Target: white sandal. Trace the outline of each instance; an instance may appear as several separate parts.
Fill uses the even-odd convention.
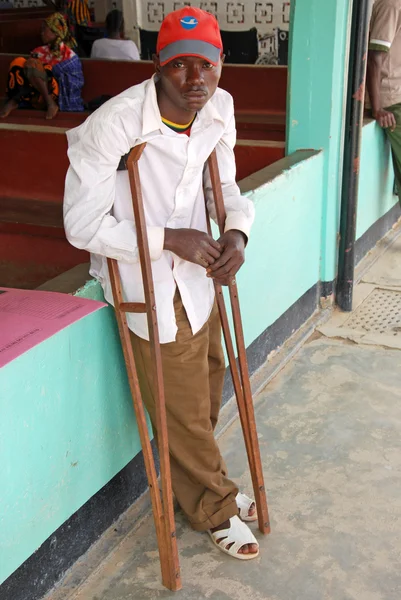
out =
[[[247,522],[253,522],[258,520],[256,509],[254,515],[249,515],[250,508],[255,504],[254,500],[253,500],[244,494],[239,492],[236,497],[236,503],[239,510],[239,516],[242,521]]]
[[[240,560],[250,560],[259,556],[259,544],[249,528],[240,520],[238,516],[234,516],[229,519],[230,523],[230,527],[227,529],[220,530],[213,532],[209,529],[208,532],[215,546],[216,546],[223,552],[231,556]],[[245,544],[255,544],[258,546],[258,550],[256,553],[248,554],[239,553],[239,551]]]

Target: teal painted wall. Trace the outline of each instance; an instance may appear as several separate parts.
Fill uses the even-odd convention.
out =
[[[0,583],[6,578],[44,542],[56,529],[101,488],[139,452],[140,446],[113,310],[104,308],[60,332],[6,366],[0,372],[1,403],[0,438],[0,456],[7,467],[0,472],[0,524]],[[247,251],[247,261],[238,278],[246,342],[247,346],[318,280],[319,266],[323,157],[319,154],[292,167],[273,180],[249,194],[255,203],[257,217]],[[99,283],[92,281],[76,293],[82,297],[101,300],[102,292]]]
[[[323,185],[324,200],[322,209],[321,274],[322,281],[332,281],[336,275],[337,247],[337,235],[339,219],[343,126],[343,112],[346,75],[349,12],[350,0],[292,0],[291,5],[290,51],[289,70],[287,130],[287,152],[291,153],[299,149],[324,149],[324,162]]]
[[[282,315],[292,304],[319,280],[320,241],[321,237],[322,181],[324,162],[322,152],[284,171],[277,177],[248,194],[255,203],[256,215],[255,221],[247,250],[245,267],[239,272],[238,281],[244,323],[245,337],[247,346]]]
[[[397,197],[393,195],[394,175],[391,158],[390,146],[383,131],[375,122],[371,121],[363,127],[358,199],[356,239],[359,239],[372,225],[392,208],[398,201]]]
[[[0,474],[0,583],[4,580],[42,544],[56,529],[101,488],[139,452],[140,446],[113,312],[108,308],[103,308],[63,330],[10,363],[0,370],[0,455],[3,459]],[[94,283],[79,294],[102,298],[99,286]]]
[[[5,466],[0,473],[0,583],[28,558],[56,529],[101,488],[139,452],[140,446],[113,311],[106,307],[53,336],[0,371],[0,454]],[[301,148],[322,148],[322,152],[282,172],[279,176],[249,193],[256,206],[256,220],[247,250],[246,263],[238,278],[246,344],[250,344],[320,279],[331,280],[335,277],[341,169],[342,115],[345,73],[344,69],[348,23],[348,0],[294,0],[292,29],[288,134],[288,152]],[[396,200],[392,195],[393,178],[388,147],[382,131],[372,122],[363,128],[357,238],[391,208]],[[91,282],[76,293],[82,297],[103,299],[99,284]]]

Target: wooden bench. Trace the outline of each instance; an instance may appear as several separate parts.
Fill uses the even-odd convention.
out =
[[[0,14],[5,17],[17,15],[20,18],[26,18],[32,15],[37,15],[41,16],[43,14],[51,14],[55,11],[47,6],[29,6],[27,7],[13,7],[0,10]]]
[[[278,66],[234,65],[225,65],[219,85],[233,96],[237,114],[245,112],[257,119],[258,115],[270,113],[275,119],[285,115],[286,107],[287,81],[287,68]],[[82,59],[85,82],[83,90],[83,99],[87,102],[103,94],[114,96],[131,86],[150,78],[154,72],[153,62],[147,61],[132,62],[128,61],[113,61],[86,59]],[[0,53],[0,80],[5,82],[10,62],[17,54]],[[21,55],[30,53],[20,51]]]
[[[35,287],[64,271],[88,260],[88,254],[69,245],[65,238],[62,219],[62,202],[65,176],[68,164],[65,130],[82,123],[87,113],[59,113],[53,121],[46,121],[42,111],[16,110],[8,119],[0,121],[0,162],[7,165],[0,180],[0,250],[4,259],[0,266],[0,284],[21,287]],[[256,171],[284,157],[285,118],[287,69],[283,67],[265,67],[228,65],[224,67],[220,85],[234,96],[239,141],[235,149],[237,165],[237,179],[241,180]],[[83,97],[86,102],[103,94],[114,95],[152,76],[154,70],[151,62],[94,61],[84,58],[83,67],[85,79]],[[0,54],[0,81],[5,83],[9,65],[14,55]]]
[[[64,127],[15,125],[0,122],[0,162],[7,165],[0,180],[0,251],[2,258],[0,265],[0,285],[4,286],[33,288],[77,265],[88,261],[88,254],[71,246],[66,240],[63,228],[62,204],[65,176],[68,165],[66,136]],[[249,141],[239,141],[235,149],[238,181],[283,157],[285,150],[283,142]]]
[[[40,18],[42,19],[46,18],[54,12],[54,11],[47,7],[27,7],[29,8],[13,9],[4,9],[0,10],[0,22],[7,21],[34,19]]]
[[[65,131],[83,122],[87,113],[61,113],[52,121],[45,121],[43,112],[30,110],[14,111],[8,119],[0,122],[0,161],[8,166],[3,172],[0,184],[0,222],[6,227],[24,226],[53,229],[59,239],[62,234],[62,201],[65,175],[68,165]],[[246,67],[225,66],[222,83],[235,96],[239,141],[235,150],[239,180],[284,157],[284,108],[277,110],[279,95],[269,94],[270,104],[264,110],[253,101],[252,110],[247,110],[245,103],[251,94],[237,96],[235,84],[241,74],[246,78]],[[86,77],[85,94],[87,99],[101,92],[117,93],[128,85],[138,83],[153,73],[152,63],[125,63],[83,60],[83,64]],[[273,69],[276,85],[285,86],[286,69]],[[12,56],[0,54],[0,72],[5,76]],[[269,72],[263,68],[252,71],[258,76],[258,81],[267,81]],[[260,141],[242,140],[257,134]],[[118,76],[109,83],[114,67]],[[106,76],[102,78],[94,75],[106,72]],[[285,94],[281,93],[281,103],[285,98]],[[263,140],[268,135],[271,141]]]
[[[285,117],[283,116],[278,119],[274,119],[272,115],[261,116],[260,122],[253,122],[245,112],[245,114],[236,115],[237,138],[240,140],[256,140],[285,141]],[[12,113],[10,117],[2,122],[6,123],[23,126],[28,129],[33,126],[41,127],[45,126],[50,127],[60,127],[68,129],[78,126],[89,116],[89,112],[75,113],[59,113],[55,119],[49,122],[45,120],[43,111],[29,110],[17,110]]]
[[[19,54],[27,54],[36,47],[42,45],[41,32],[43,17],[21,20],[0,21],[0,52],[4,53]]]
[[[224,65],[219,85],[233,96],[237,115],[244,111],[255,116],[270,113],[276,116],[285,115],[286,107],[287,81],[287,68],[276,66],[232,65]],[[83,89],[84,100],[88,101],[103,94],[116,95],[128,87],[139,83],[151,77],[154,72],[153,64],[149,61],[132,62],[116,61],[103,61],[87,59],[83,59],[83,68],[85,79],[85,85]]]
[[[0,180],[0,251],[2,259],[0,263],[0,285],[27,288],[34,288],[77,265],[88,261],[88,254],[73,247],[67,242],[63,228],[62,211],[63,182],[67,166],[65,129],[50,127],[50,133],[33,126],[33,132],[26,124],[20,129],[13,129],[13,125],[6,125],[0,122],[0,160],[6,161],[7,169],[2,170],[2,176]]]
[[[286,67],[271,67],[235,65],[226,65],[223,70],[220,86],[230,92],[234,98],[238,135],[238,139],[266,139],[284,141],[285,135],[287,73]],[[154,71],[152,62],[146,61],[136,62],[104,61],[82,59],[85,82],[82,96],[86,102],[104,94],[114,96],[127,88],[151,77]],[[14,123],[43,124],[43,114],[39,112],[23,111],[15,111],[8,121]],[[60,113],[53,122],[54,126],[73,127],[86,118],[86,114]],[[9,65],[14,55],[0,54],[0,81],[6,82]]]
[[[71,246],[66,239],[62,229],[57,230],[40,227],[9,223],[0,223],[0,252],[2,259],[0,263],[0,286],[33,289],[39,286],[79,264],[88,262],[88,253],[77,249]]]
[[[66,129],[60,127],[15,125],[0,123],[0,162],[7,165],[0,180],[0,223],[18,223],[32,226],[62,229],[62,205],[65,177],[68,166]],[[285,153],[285,142],[265,141],[239,140],[235,148],[237,168],[237,180],[241,180],[253,173],[283,158]]]
[[[38,126],[29,126],[0,123],[0,164],[7,164],[7,169],[3,170],[0,182],[0,197],[2,201],[1,211],[17,207],[19,203],[33,202],[32,206],[39,202],[46,205],[49,214],[53,214],[52,204],[61,204],[63,196],[65,176],[68,166],[66,131],[64,127]],[[237,164],[237,179],[241,180],[256,171],[278,160],[284,156],[285,148],[284,142],[270,141],[239,140],[235,149]],[[46,225],[52,225],[52,220],[45,220]],[[56,220],[53,224],[57,227],[62,223]],[[4,216],[4,211],[0,215],[0,221]],[[35,219],[33,223],[40,224]]]

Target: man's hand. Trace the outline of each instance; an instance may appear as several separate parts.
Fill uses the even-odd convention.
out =
[[[245,258],[244,254],[245,248],[246,238],[244,234],[237,230],[229,230],[221,236],[218,241],[222,249],[222,253],[219,259],[214,262],[207,270],[207,275],[215,280],[222,285],[229,285],[236,274],[244,262]]]
[[[220,258],[222,247],[220,243],[216,241],[209,235],[201,231],[194,229],[174,229],[166,228],[165,232],[164,249],[172,252],[183,259],[207,268],[215,263],[216,260]]]
[[[381,102],[381,93],[383,66],[384,61],[386,57],[386,51],[369,50],[368,54],[367,69],[367,88],[372,108],[373,117],[384,130],[388,128],[394,131],[396,124],[395,116],[390,112],[383,109]]]
[[[394,114],[390,112],[383,109],[378,110],[373,112],[373,117],[383,129],[389,128],[393,132],[396,127],[396,120]]]

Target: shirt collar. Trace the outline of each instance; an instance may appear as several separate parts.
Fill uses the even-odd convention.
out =
[[[208,125],[214,121],[219,121],[223,123],[225,122],[223,116],[219,112],[217,108],[211,98],[204,107],[198,114],[200,123],[203,125]]]
[[[156,80],[156,74],[154,74],[148,83],[145,93],[145,97],[143,107],[143,114],[142,135],[144,136],[161,128],[161,117],[157,101],[157,97],[155,84]]]
[[[157,80],[157,76],[155,73],[147,84],[143,108],[143,116],[142,135],[144,136],[150,133],[161,129],[162,124],[161,117],[157,101],[157,97],[155,84]],[[210,99],[202,110],[198,114],[198,119],[196,120],[200,126],[204,126],[208,125],[214,121],[221,121],[224,125],[224,118],[219,112],[214,104]]]

